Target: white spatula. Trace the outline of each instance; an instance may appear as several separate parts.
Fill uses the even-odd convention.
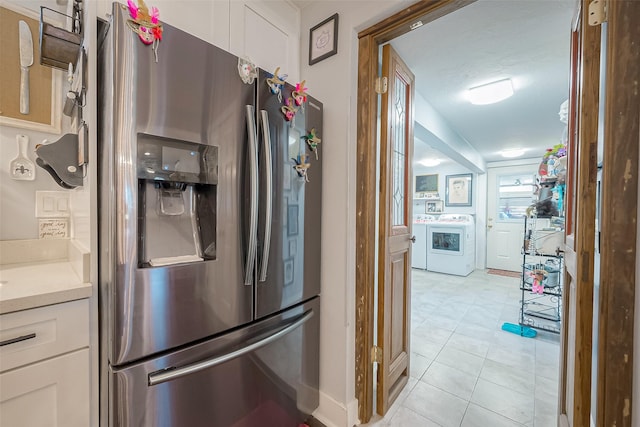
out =
[[[18,151],[17,157],[10,162],[10,173],[12,178],[16,180],[35,180],[35,165],[27,156],[27,148],[29,141],[28,136],[19,134],[16,135]]]

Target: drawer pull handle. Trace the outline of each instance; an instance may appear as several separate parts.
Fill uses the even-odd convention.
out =
[[[33,333],[22,336],[21,336],[14,338],[8,339],[0,342],[0,347],[31,339],[32,339],[36,337],[36,333]]]

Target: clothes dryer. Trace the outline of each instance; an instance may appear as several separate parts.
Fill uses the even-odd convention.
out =
[[[427,270],[437,272],[463,276],[470,274],[475,268],[475,223],[472,215],[464,214],[442,214],[437,221],[430,224],[427,230]]]

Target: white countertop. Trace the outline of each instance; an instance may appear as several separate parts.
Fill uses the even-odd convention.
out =
[[[90,297],[92,293],[92,285],[88,281],[88,254],[75,246],[69,245],[70,250],[62,255],[57,248],[51,249],[51,244],[47,249],[51,254],[50,259],[42,258],[35,261],[31,258],[31,262],[15,262],[17,252],[21,252],[20,246],[28,246],[30,255],[34,253],[34,242],[17,242],[2,242],[3,258],[14,262],[4,264],[0,264],[0,314],[2,314]],[[60,242],[56,244],[63,249],[67,246],[67,242]],[[24,256],[23,260],[29,260],[29,256]]]
[[[0,267],[0,314],[6,313],[90,297],[92,293],[92,285],[81,281],[69,262],[61,261],[62,262],[11,264]]]

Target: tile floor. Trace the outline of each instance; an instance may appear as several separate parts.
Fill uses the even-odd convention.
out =
[[[559,362],[559,335],[540,331],[535,339],[525,338],[500,330],[504,322],[517,323],[521,296],[519,279],[488,274],[482,270],[473,271],[467,278],[428,272],[414,269],[412,277],[412,324],[410,371],[409,382],[384,418],[377,416],[365,426],[386,427],[556,427],[558,366]]]

